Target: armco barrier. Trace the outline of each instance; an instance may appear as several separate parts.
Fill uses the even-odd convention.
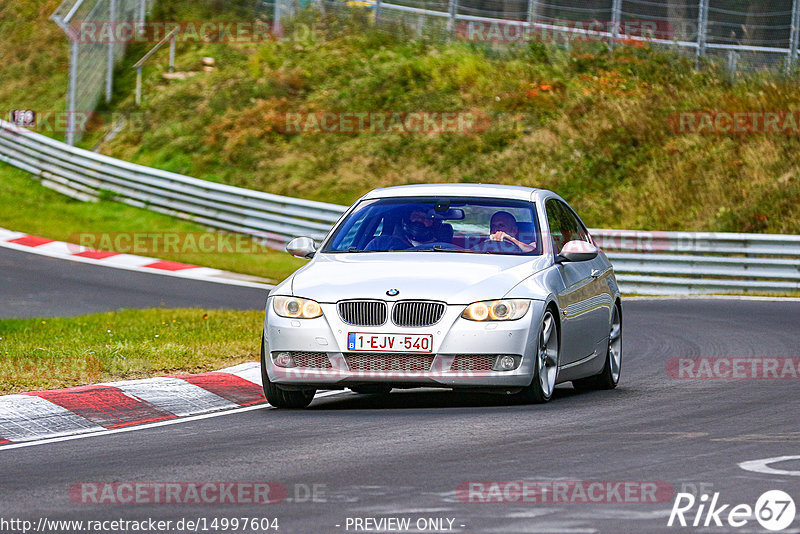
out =
[[[198,179],[127,162],[71,146],[0,120],[0,160],[37,175],[45,185],[74,198],[89,201],[106,191],[122,202],[197,222],[208,227],[255,236],[281,248],[292,236],[305,235],[320,240],[345,211],[344,206],[270,194]],[[656,294],[692,294],[730,292],[800,292],[800,235],[667,232],[593,229],[591,234],[612,261],[622,290],[627,293]]]

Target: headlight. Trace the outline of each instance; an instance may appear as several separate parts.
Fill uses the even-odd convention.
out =
[[[322,315],[322,311],[320,305],[313,300],[295,297],[277,296],[273,298],[273,308],[276,314],[282,317],[293,318],[309,319],[318,317]]]
[[[469,305],[462,314],[463,318],[474,321],[497,321],[514,320],[522,318],[526,313],[530,305],[530,301],[523,299],[503,299],[499,300],[478,302]]]

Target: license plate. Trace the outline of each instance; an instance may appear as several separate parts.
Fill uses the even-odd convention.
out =
[[[433,335],[395,334],[365,333],[351,332],[348,335],[348,341],[347,345],[349,351],[382,352],[392,352],[431,353],[433,344]]]

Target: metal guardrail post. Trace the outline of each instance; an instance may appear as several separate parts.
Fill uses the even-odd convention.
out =
[[[538,8],[539,0],[528,0],[528,4],[527,19],[528,24],[531,25],[535,22],[538,14]]]
[[[700,59],[705,56],[707,36],[708,10],[708,4],[709,0],[699,0],[698,19],[697,51],[696,58],[696,68],[699,68]]]
[[[789,51],[787,57],[786,74],[789,75],[794,67],[797,65],[798,57],[798,49],[800,46],[800,0],[794,0],[793,4]]]
[[[379,20],[380,14],[381,12],[382,0],[376,0],[374,18],[374,22],[377,24]]]
[[[612,25],[611,32],[612,36],[610,41],[612,48],[616,42],[619,38],[620,32],[619,32],[621,17],[621,0],[613,0],[612,7]]]
[[[105,89],[105,102],[108,103],[112,100],[113,82],[114,58],[115,38],[112,36],[116,35],[115,27],[117,8],[117,0],[109,0],[109,23],[111,30],[111,36],[108,43],[107,50],[106,80]]]
[[[448,6],[448,10],[449,16],[447,26],[448,31],[454,31],[456,26],[456,18],[458,10],[458,0],[449,0]]]

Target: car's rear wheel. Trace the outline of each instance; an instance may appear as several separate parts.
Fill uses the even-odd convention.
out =
[[[620,376],[622,357],[622,338],[621,315],[619,305],[615,305],[612,314],[612,318],[609,330],[609,338],[606,359],[603,369],[598,375],[582,379],[574,380],[572,385],[579,390],[604,390],[613,389],[617,386]]]
[[[559,344],[558,325],[552,311],[549,307],[545,312],[539,329],[537,350],[534,374],[532,383],[518,394],[522,401],[532,403],[546,403],[552,398],[556,380],[559,356]]]
[[[266,353],[264,349],[264,341],[262,336],[261,349],[261,370],[263,387],[265,396],[269,404],[277,408],[299,409],[306,408],[312,401],[316,393],[316,389],[291,390],[284,389],[270,381],[267,372]]]

